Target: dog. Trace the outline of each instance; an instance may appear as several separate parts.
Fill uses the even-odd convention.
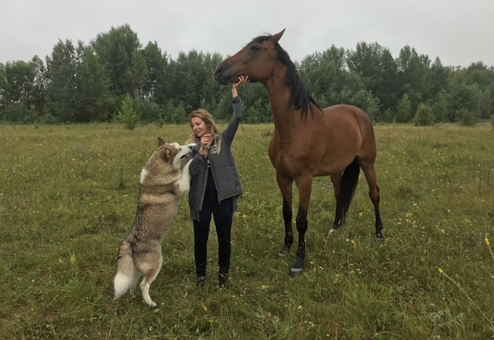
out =
[[[142,275],[143,277],[140,287],[143,299],[152,308],[156,307],[156,303],[152,300],[149,293],[150,285],[156,278],[161,268],[162,262],[162,241],[169,230],[177,213],[181,198],[188,193],[190,184],[189,167],[191,160],[186,161],[186,157],[190,154],[195,144],[183,145],[176,143],[166,143],[158,136],[158,147],[153,153],[141,171],[139,193],[137,201],[137,210],[133,226],[118,249],[118,269],[114,281],[115,300],[122,296],[128,291],[134,292],[137,282]]]

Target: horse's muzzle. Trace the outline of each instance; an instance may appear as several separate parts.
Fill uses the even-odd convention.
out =
[[[230,82],[231,84],[232,79],[231,75],[228,74],[228,72],[224,72],[227,70],[221,65],[219,65],[216,69],[214,75],[214,77],[215,81],[222,85],[228,85]]]

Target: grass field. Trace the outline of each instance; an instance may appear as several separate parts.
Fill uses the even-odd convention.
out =
[[[116,272],[116,252],[134,219],[140,170],[156,146],[158,135],[169,141],[185,142],[190,131],[187,125],[157,127],[153,125],[139,127],[131,132],[113,124],[48,126],[0,126],[0,297],[0,339],[426,339],[488,339],[494,337],[494,244],[494,192],[494,132],[488,123],[469,128],[453,125],[440,125],[424,128],[402,125],[378,125],[375,129],[378,142],[377,174],[381,193],[381,211],[386,242],[375,242],[373,211],[362,176],[344,228],[331,239],[325,238],[334,218],[334,199],[329,178],[317,178],[314,182],[310,210],[305,273],[297,278],[289,277],[289,269],[295,257],[294,249],[284,258],[277,258],[284,236],[281,212],[281,199],[267,154],[272,125],[241,125],[233,147],[244,190],[234,221],[231,286],[223,290],[217,288],[217,244],[213,227],[209,243],[208,281],[204,288],[196,289],[193,255],[193,233],[186,200],[182,201],[174,226],[163,243],[164,261],[162,270],[151,288],[151,295],[159,307],[150,310],[138,294],[113,301],[113,278]]]

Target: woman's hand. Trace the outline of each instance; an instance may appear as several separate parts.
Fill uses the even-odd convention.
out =
[[[232,87],[232,97],[234,98],[238,96],[238,92],[237,91],[238,87],[239,87],[243,84],[249,81],[249,80],[248,76],[239,76],[238,78],[238,82],[234,83]]]
[[[207,133],[209,134],[205,134],[200,138],[201,146],[199,152],[199,153],[201,156],[208,155],[208,150],[209,150],[211,134]]]

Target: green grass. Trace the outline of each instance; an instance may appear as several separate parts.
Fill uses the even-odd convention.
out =
[[[325,237],[334,219],[334,200],[329,178],[315,178],[310,209],[305,273],[297,278],[290,278],[289,269],[295,257],[294,249],[284,258],[277,258],[284,236],[281,212],[281,198],[267,153],[272,125],[241,125],[233,147],[244,190],[234,221],[231,286],[224,290],[217,289],[217,244],[213,227],[209,243],[208,281],[205,289],[196,289],[193,255],[193,233],[186,200],[182,201],[174,226],[163,243],[164,262],[162,270],[151,288],[151,295],[159,307],[150,310],[138,294],[113,301],[113,278],[116,272],[116,250],[133,224],[140,170],[156,146],[158,135],[169,141],[185,142],[190,132],[187,125],[163,126],[142,126],[130,131],[114,124],[47,126],[0,126],[0,297],[0,339],[7,339],[433,339],[486,339],[494,337],[494,257],[492,252],[494,209],[494,133],[488,122],[468,128],[450,124],[425,127],[378,125],[375,129],[378,142],[377,170],[386,242],[374,241],[374,217],[365,182],[362,176],[344,228],[331,239]]]

